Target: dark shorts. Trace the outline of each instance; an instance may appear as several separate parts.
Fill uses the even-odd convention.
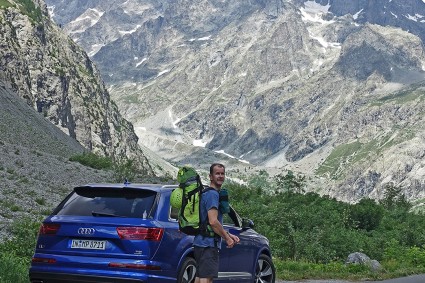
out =
[[[194,254],[195,260],[197,264],[196,272],[196,276],[200,278],[214,278],[218,277],[219,261],[219,249],[215,247],[200,247],[194,246]]]

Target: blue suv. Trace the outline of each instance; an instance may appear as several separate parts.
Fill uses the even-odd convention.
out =
[[[194,282],[196,266],[193,256],[192,237],[178,231],[177,211],[170,206],[170,194],[177,186],[152,184],[88,184],[74,189],[43,222],[40,228],[36,246],[29,273],[30,281],[34,283],[93,282],[162,282],[176,282],[181,283]],[[224,243],[220,253],[220,268],[219,277],[213,282],[264,282],[273,283],[275,279],[275,268],[273,264],[268,239],[254,231],[252,221],[240,218],[233,208],[225,217],[224,224],[225,229],[239,237],[241,242],[232,249],[226,249]]]

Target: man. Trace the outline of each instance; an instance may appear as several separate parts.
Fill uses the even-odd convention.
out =
[[[224,239],[227,245],[227,248],[231,248],[239,242],[239,238],[235,235],[226,232],[222,225],[222,214],[219,208],[219,192],[225,179],[225,168],[223,164],[215,163],[210,166],[210,172],[209,176],[210,180],[210,187],[215,190],[207,190],[202,194],[200,212],[201,219],[209,221],[209,224],[216,235],[214,237],[202,235],[195,236],[194,243],[193,242],[194,248],[195,259],[197,263],[197,267],[195,283],[212,283],[214,278],[218,276],[219,262],[219,250],[221,246],[221,239]]]

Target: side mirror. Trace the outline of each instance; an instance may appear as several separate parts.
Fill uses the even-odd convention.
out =
[[[254,222],[250,219],[244,219],[246,218],[242,219],[242,228],[245,229],[251,228],[252,230],[254,227]]]

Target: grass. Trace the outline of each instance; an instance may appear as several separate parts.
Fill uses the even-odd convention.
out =
[[[0,270],[2,271],[0,274],[0,282],[27,283],[28,281],[28,260],[23,258],[18,257],[12,252],[0,252]]]
[[[384,150],[395,145],[411,139],[415,137],[415,131],[411,129],[402,129],[395,127],[391,133],[381,137],[373,139],[366,143],[362,143],[357,140],[353,142],[337,146],[319,167],[315,173],[319,175],[327,175],[333,179],[339,179],[344,176],[344,173],[347,168],[351,168],[351,165],[365,161],[372,156],[380,156]]]
[[[42,197],[41,198],[37,198],[36,197],[35,202],[40,205],[45,205],[46,204],[46,200]]]
[[[398,104],[403,104],[408,103],[417,99],[423,100],[425,97],[425,92],[423,88],[415,88],[418,86],[414,86],[410,88],[409,89],[397,92],[391,94],[381,98],[372,104],[375,105],[379,105],[377,106],[390,102],[394,102]]]
[[[378,272],[372,272],[366,265],[357,265],[353,264],[347,265],[341,262],[333,262],[326,264],[321,264],[298,261],[285,261],[278,258],[272,258],[276,268],[276,275],[279,279],[292,281],[296,280],[315,279],[334,279],[356,281],[372,280],[371,281],[388,279],[402,277],[414,274],[418,274],[425,273],[425,267],[421,267],[407,266],[398,261],[393,261],[381,262],[382,270]]]
[[[19,7],[22,13],[28,16],[33,22],[34,23],[40,23],[42,19],[42,13],[40,8],[36,6],[32,0],[18,0],[17,2],[20,4]]]
[[[2,9],[14,6],[8,1],[6,0],[0,0],[0,8],[4,8]]]
[[[14,212],[21,211],[21,207],[14,203],[8,200],[1,200],[0,198],[0,203],[1,207],[9,209],[9,210]]]
[[[85,153],[71,156],[69,160],[74,162],[78,162],[83,165],[96,169],[111,169],[113,164],[111,159],[112,158],[99,156],[93,153],[89,152],[90,153]]]
[[[36,221],[26,218],[16,222],[12,228],[12,233],[14,236],[0,243],[0,282],[9,283],[9,282],[20,283],[28,283],[28,270],[36,242],[36,237],[39,226],[39,221]]]

